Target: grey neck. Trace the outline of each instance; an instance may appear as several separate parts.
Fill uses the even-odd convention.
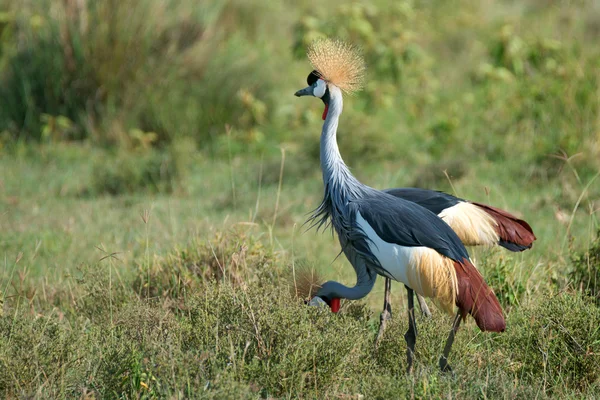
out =
[[[371,292],[375,283],[377,275],[375,273],[370,279],[362,282],[358,281],[354,287],[348,287],[336,281],[329,281],[324,283],[316,295],[317,297],[326,298],[330,300],[334,298],[357,300],[361,299]]]
[[[325,186],[332,190],[340,191],[342,195],[355,193],[363,186],[352,174],[344,162],[339,151],[337,140],[337,130],[340,116],[343,109],[343,100],[341,90],[335,86],[329,85],[330,98],[328,112],[322,130],[320,144],[320,158],[322,171]]]
[[[330,223],[340,235],[344,235],[343,226],[347,221],[348,216],[344,214],[348,209],[348,202],[361,196],[368,188],[360,183],[351,173],[341,157],[337,143],[336,136],[339,119],[343,109],[343,102],[341,89],[329,84],[329,97],[328,112],[322,130],[320,142],[320,159],[324,184],[324,197],[320,205],[313,213],[309,219],[311,227],[315,226],[319,228]]]
[[[321,204],[313,215],[313,220],[318,219],[317,224],[322,225],[328,218],[337,232],[344,252],[354,268],[357,276],[357,281],[355,287],[348,287],[337,282],[333,281],[326,282],[318,292],[316,296],[323,296],[330,299],[334,298],[359,299],[367,295],[372,289],[377,276],[375,271],[367,268],[364,259],[357,254],[353,246],[348,242],[348,238],[351,233],[349,229],[352,219],[350,202],[363,196],[368,192],[369,188],[361,183],[353,176],[341,157],[337,143],[336,136],[339,119],[343,109],[342,91],[333,85],[329,85],[330,98],[328,112],[322,131],[320,145],[321,165],[325,189],[324,198]]]
[[[335,281],[331,281],[325,282],[317,292],[316,295],[320,297],[325,297],[329,299],[338,298],[343,298],[353,300],[361,299],[371,292],[376,281],[377,273],[372,269],[367,268],[364,259],[357,254],[351,247],[347,247],[344,252],[355,270],[356,276],[356,284],[352,288]]]

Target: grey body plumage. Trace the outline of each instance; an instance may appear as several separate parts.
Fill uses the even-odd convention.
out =
[[[445,209],[452,207],[465,200],[459,198],[443,192],[418,188],[393,188],[389,189],[385,189],[384,192],[403,199],[411,201],[424,207],[436,214],[440,214]]]

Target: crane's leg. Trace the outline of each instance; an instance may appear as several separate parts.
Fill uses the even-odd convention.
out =
[[[439,366],[442,372],[452,372],[451,368],[447,361],[454,339],[455,335],[458,330],[461,320],[461,313],[459,309],[453,322],[451,331],[448,337],[444,348],[443,353],[439,360]]]
[[[386,328],[387,322],[392,317],[391,310],[390,300],[391,284],[391,279],[386,277],[385,282],[384,303],[383,310],[380,316],[380,325],[378,333],[375,342],[375,349],[377,349],[380,341]]]
[[[419,305],[421,311],[424,316],[428,318],[431,318],[432,315],[429,309],[425,300],[421,295],[417,294],[417,298]]]
[[[407,344],[407,373],[412,373],[412,368],[414,356],[414,350],[416,342],[417,332],[416,324],[414,314],[414,291],[405,285],[407,290],[408,300],[408,313],[409,325],[408,330],[404,336]]]

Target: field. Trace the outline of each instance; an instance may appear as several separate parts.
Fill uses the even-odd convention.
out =
[[[600,394],[600,6],[594,1],[499,0],[320,2],[149,0],[38,0],[0,0],[0,315],[0,393],[2,398],[336,398],[597,398]],[[441,374],[436,367],[452,318],[431,306],[433,318],[419,317],[415,372],[407,376],[404,334],[407,328],[405,288],[392,284],[393,319],[378,350],[373,347],[383,300],[383,278],[363,301],[343,301],[340,314],[308,306],[294,291],[296,272],[313,268],[322,278],[354,285],[354,272],[331,231],[306,230],[306,215],[320,203],[323,191],[318,155],[322,105],[318,99],[293,97],[312,69],[305,56],[306,45],[323,36],[337,36],[360,46],[368,64],[366,89],[346,99],[338,135],[341,154],[359,180],[376,188],[415,186],[443,191],[506,209],[530,222],[538,239],[531,250],[513,254],[497,248],[469,248],[470,254],[503,305],[508,327],[503,334],[482,333],[471,319],[461,327],[449,360],[455,374]]]

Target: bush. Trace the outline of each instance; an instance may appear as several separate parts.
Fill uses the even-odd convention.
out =
[[[14,8],[14,16],[8,19],[11,28],[8,43],[15,42],[16,46],[2,45],[0,68],[0,131],[10,132],[13,138],[42,140],[46,116],[74,121],[66,139],[90,138],[103,143],[130,144],[135,129],[157,133],[156,142],[169,141],[178,136],[192,137],[203,145],[223,132],[226,122],[247,129],[265,122],[271,103],[268,94],[271,88],[270,69],[260,61],[271,56],[268,50],[257,50],[249,36],[238,32],[256,29],[253,24],[256,15],[270,10],[259,7],[247,7],[234,1],[198,5],[193,2],[139,0],[91,2],[41,0],[20,8],[19,2],[7,3]],[[6,16],[0,24],[3,33]]]
[[[273,265],[276,259],[274,254],[263,247],[262,243],[249,232],[238,230],[227,233],[217,232],[211,239],[202,239],[196,238],[187,246],[181,249],[177,249],[163,259],[155,259],[149,267],[145,265],[139,265],[138,275],[134,281],[132,287],[140,296],[152,298],[166,298],[181,302],[185,301],[190,294],[202,289],[209,283],[227,283],[235,287],[248,285],[253,282],[272,282],[277,280],[278,272]]]
[[[480,265],[480,269],[485,273],[486,282],[494,291],[503,308],[508,311],[512,307],[519,305],[526,291],[526,287],[522,281],[523,278],[516,269],[520,265],[510,257],[503,255],[499,255],[494,257],[488,257],[483,264]]]
[[[138,397],[266,398],[271,397],[349,398],[442,397],[452,394],[460,397],[527,398],[543,392],[550,396],[591,395],[600,383],[600,373],[598,369],[600,310],[591,300],[576,292],[539,298],[534,304],[512,310],[507,316],[507,332],[499,334],[481,334],[470,317],[462,325],[451,352],[450,362],[460,379],[454,379],[438,372],[437,362],[450,328],[451,318],[435,311],[432,320],[419,316],[414,376],[405,378],[406,346],[403,335],[407,328],[406,316],[399,306],[377,351],[372,348],[379,317],[361,303],[346,302],[338,315],[325,308],[308,307],[292,295],[279,276],[289,277],[282,270],[287,263],[263,264],[261,260],[270,254],[250,238],[235,234],[216,237],[197,254],[195,264],[205,263],[218,243],[225,243],[215,254],[229,271],[239,259],[239,243],[248,243],[248,273],[257,275],[241,283],[233,279],[207,280],[197,277],[195,286],[183,296],[184,307],[172,307],[171,297],[177,293],[152,291],[158,297],[146,298],[139,293],[139,278],[121,275],[116,281],[107,268],[97,267],[84,269],[82,278],[73,280],[69,285],[76,312],[70,312],[70,300],[43,314],[32,315],[11,298],[7,315],[0,319],[0,391],[5,397],[34,396],[43,388],[44,394],[53,396]],[[184,261],[172,261],[168,268],[187,268]]]
[[[180,180],[180,175],[184,170],[181,162],[176,162],[169,153],[157,151],[150,151],[138,153],[134,156],[125,151],[119,151],[115,157],[100,157],[94,160],[90,185],[82,191],[82,195],[97,195],[106,194],[114,196],[140,192],[163,193],[173,192]]]
[[[77,297],[72,300],[73,308],[70,303],[57,304],[64,312],[75,313],[97,323],[106,323],[113,320],[113,314],[117,312],[127,305],[134,298],[134,293],[128,290],[119,275],[114,272],[114,265],[112,265],[112,256],[108,254],[106,258],[96,265],[81,265],[78,269],[77,277],[74,279],[77,289]]]
[[[600,310],[591,299],[576,292],[566,292],[551,296],[519,311],[510,319],[509,328],[500,338],[506,356],[510,358],[509,364],[516,378],[525,376],[533,382],[543,381],[549,393],[563,391],[565,386],[572,389],[583,391],[598,384],[600,379],[600,370],[598,366],[600,350],[600,343],[598,339],[600,331]],[[504,362],[499,356],[498,362]]]
[[[84,382],[85,378],[84,371],[80,369],[81,361],[78,357],[78,350],[85,342],[87,338],[78,332],[69,329],[58,320],[57,316],[34,319],[25,316],[15,319],[11,316],[0,317],[0,392],[5,397],[17,397],[16,394],[34,396],[38,388],[53,377],[65,376],[65,368],[69,368],[68,375],[72,379]]]
[[[569,273],[569,278],[577,289],[586,295],[591,296],[596,299],[596,303],[600,306],[600,229],[596,235],[595,239],[591,244],[588,250],[584,252],[575,252],[571,245],[571,270]]]
[[[371,345],[369,333],[355,320],[332,314],[328,310],[308,307],[291,300],[285,292],[265,291],[255,286],[235,291],[229,285],[218,288],[211,286],[203,296],[196,299],[192,308],[192,321],[195,346],[210,349],[215,353],[211,359],[211,369],[220,369],[230,365],[238,376],[261,387],[263,396],[288,396],[300,392],[315,395],[327,393],[328,389],[344,383],[344,377],[351,376],[366,366],[360,355]]]

